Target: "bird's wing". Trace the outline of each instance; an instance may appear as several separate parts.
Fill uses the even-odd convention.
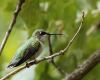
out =
[[[34,56],[37,51],[39,50],[40,46],[41,46],[39,41],[29,41],[27,42],[19,48],[17,52],[12,61],[8,67],[14,67],[18,66],[29,59],[33,56]]]

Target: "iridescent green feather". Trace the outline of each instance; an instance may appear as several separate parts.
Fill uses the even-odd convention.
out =
[[[17,52],[15,53],[15,56],[13,58],[10,64],[8,67],[17,66],[20,64],[24,62],[26,62],[22,60],[28,60],[24,58],[31,58],[32,56],[35,56],[37,50],[37,52],[41,45],[40,44],[40,42],[37,39],[32,37],[28,40],[17,50]],[[27,56],[24,55],[27,55]],[[32,52],[32,51],[34,51]],[[28,56],[28,57],[27,57]],[[17,64],[18,64],[18,65]]]

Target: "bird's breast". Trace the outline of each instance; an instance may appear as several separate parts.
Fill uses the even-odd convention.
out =
[[[35,57],[36,58],[41,54],[43,49],[42,45],[40,45],[39,48],[40,49],[36,52]]]
[[[41,53],[43,49],[43,47],[41,43],[40,42],[38,49],[35,53],[33,51],[34,54],[31,58],[31,60],[36,59]]]

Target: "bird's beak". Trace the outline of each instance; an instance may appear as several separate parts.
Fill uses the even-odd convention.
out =
[[[48,35],[64,35],[61,33],[45,33]]]

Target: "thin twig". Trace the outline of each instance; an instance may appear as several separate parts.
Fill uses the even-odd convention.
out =
[[[25,66],[22,66],[9,73],[0,79],[1,80],[5,80],[9,78],[13,75],[17,73],[25,68]]]
[[[7,41],[12,30],[16,22],[17,17],[19,13],[21,10],[21,8],[23,4],[25,1],[26,0],[19,0],[18,5],[17,5],[15,10],[14,13],[13,17],[11,22],[5,35],[2,41],[0,48],[0,56],[2,52]]]
[[[81,23],[78,29],[72,38],[69,42],[67,46],[62,50],[58,52],[47,57],[45,57],[39,60],[35,60],[28,62],[29,66],[33,66],[32,65],[40,63],[40,62],[48,60],[53,58],[64,54],[64,52],[66,52],[69,48],[76,37],[80,31],[84,20],[84,14],[83,12],[82,19]],[[28,67],[25,65],[21,67],[20,67],[14,71],[9,73],[0,79],[1,80],[5,80],[12,76],[13,75],[26,68]]]
[[[66,47],[62,52],[63,54],[66,50],[67,52],[70,46],[73,42],[76,37],[80,31],[82,27],[85,15],[84,16],[84,12],[83,11],[82,18],[81,22],[77,31],[69,42],[67,46]]]
[[[59,66],[58,67],[54,61],[53,57],[51,60],[51,62],[55,68],[59,71],[60,74],[64,76],[65,74],[65,73]],[[51,42],[51,35],[49,35],[48,38],[49,51],[50,55],[52,55],[53,54]]]
[[[53,54],[51,42],[51,35],[48,35],[48,41],[50,54],[51,56]]]
[[[79,68],[75,70],[67,76],[66,77],[64,80],[80,80],[88,73],[99,63],[100,63],[100,49],[95,52],[85,61],[83,63]]]

